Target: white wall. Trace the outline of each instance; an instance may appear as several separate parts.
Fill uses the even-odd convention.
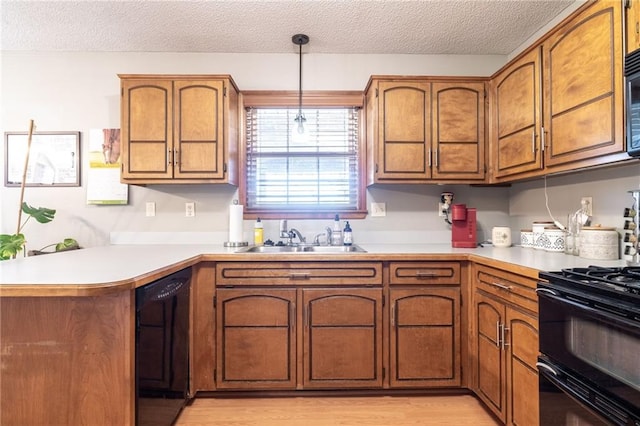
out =
[[[298,56],[294,54],[193,54],[149,53],[35,53],[1,52],[1,131],[26,131],[29,119],[34,119],[39,131],[82,131],[82,151],[87,152],[88,131],[94,128],[120,127],[120,82],[116,74],[138,73],[231,74],[241,90],[298,90]],[[128,206],[86,206],[87,158],[83,155],[82,187],[66,188],[27,188],[25,200],[35,206],[45,206],[58,210],[54,222],[47,224],[29,223],[25,229],[29,248],[36,249],[66,237],[74,237],[85,247],[108,244],[110,232],[197,232],[220,242],[225,240],[228,222],[227,207],[236,196],[236,187],[224,185],[162,185],[143,187],[130,186]],[[503,188],[473,189],[423,185],[373,188],[367,193],[370,199],[387,203],[388,215],[384,218],[370,218],[352,223],[356,242],[374,239],[427,239],[445,242],[451,240],[448,228],[436,212],[440,191],[453,190],[457,195],[456,201],[479,207],[480,229],[507,222],[507,190]],[[303,56],[303,90],[363,90],[370,74],[489,76],[506,62],[503,56],[347,55],[308,55]],[[1,186],[0,191],[0,233],[15,233],[19,189]],[[309,236],[323,229],[325,222],[305,221],[290,221],[290,225],[298,228]],[[196,202],[196,218],[184,218],[184,201]],[[265,238],[276,238],[277,224],[274,220],[265,222]],[[145,217],[146,201],[154,201],[158,207],[156,217]],[[246,222],[248,239],[252,223]]]

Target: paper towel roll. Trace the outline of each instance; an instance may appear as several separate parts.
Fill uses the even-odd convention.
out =
[[[243,242],[243,205],[236,204],[230,206],[229,215],[229,242],[236,243]]]

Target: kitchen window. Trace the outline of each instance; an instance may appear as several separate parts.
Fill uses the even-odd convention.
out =
[[[240,190],[247,218],[332,218],[337,213],[344,218],[361,218],[365,215],[363,167],[362,94],[353,98],[360,100],[360,105],[352,105],[353,101],[341,104],[345,97],[326,94],[313,96],[320,105],[309,105],[313,100],[306,99],[302,112],[306,119],[303,133],[299,132],[295,119],[298,113],[298,106],[294,103],[287,105],[288,95],[259,97],[263,102],[256,102],[250,93],[245,96],[245,139],[243,157],[244,177]]]

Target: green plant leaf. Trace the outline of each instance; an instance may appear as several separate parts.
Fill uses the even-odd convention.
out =
[[[61,242],[56,244],[55,251],[59,251],[72,248],[78,247],[78,244],[76,240],[72,238],[66,238]]]
[[[6,260],[16,256],[18,252],[22,251],[24,246],[26,242],[25,238],[23,234],[0,234],[0,260]]]
[[[47,223],[53,220],[56,210],[50,209],[43,207],[35,208],[30,206],[25,202],[23,202],[22,207],[22,211],[27,214],[31,216],[35,219],[40,223]]]

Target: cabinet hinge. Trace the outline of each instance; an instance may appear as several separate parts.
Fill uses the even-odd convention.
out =
[[[378,173],[378,165],[376,162],[375,167],[375,173]]]
[[[382,297],[382,306],[384,307],[386,304],[386,299],[384,295]]]
[[[386,377],[386,368],[383,367],[382,372],[382,379],[384,380]]]
[[[227,89],[226,85],[224,86],[223,87],[223,96],[226,97],[227,95]]]
[[[217,371],[215,368],[213,371],[213,375],[214,381],[216,380],[217,376]]]
[[[124,95],[124,90],[125,89],[121,88],[121,97],[125,96]]]
[[[225,162],[223,165],[223,172],[226,173],[227,171],[227,165]]]
[[[215,309],[217,305],[217,298],[215,295],[213,298],[213,308]]]
[[[484,97],[486,100],[487,96],[487,92],[486,89],[482,92],[484,92]]]
[[[375,97],[377,98],[379,93],[378,90],[378,88],[376,88],[375,91]]]

